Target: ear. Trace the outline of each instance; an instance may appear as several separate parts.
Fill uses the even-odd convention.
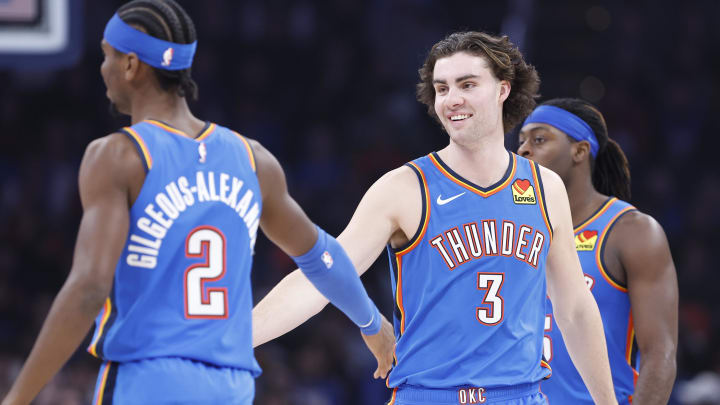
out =
[[[585,141],[581,141],[572,143],[572,156],[573,162],[577,164],[582,162],[584,160],[589,159],[591,155],[590,150],[590,146],[589,142]]]
[[[134,52],[131,52],[125,55],[124,68],[124,76],[127,81],[132,81],[138,77],[140,71],[141,65],[140,60]]]
[[[511,87],[510,83],[506,80],[503,80],[499,82],[500,88],[499,97],[499,101],[501,105],[505,100],[509,97],[511,89]]]

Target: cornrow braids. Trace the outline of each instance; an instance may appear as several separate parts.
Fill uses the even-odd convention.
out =
[[[607,127],[603,116],[597,108],[588,102],[580,99],[568,98],[550,99],[542,104],[561,108],[577,116],[587,123],[593,131],[598,142],[598,152],[595,158],[591,158],[591,172],[593,185],[597,191],[603,194],[613,196],[626,201],[631,198],[631,178],[628,160],[619,145],[609,137]],[[577,141],[570,137],[573,142]]]
[[[192,20],[182,7],[173,0],[134,0],[120,7],[117,12],[119,17],[127,24],[137,26],[144,30],[148,35],[167,41],[182,44],[188,44],[196,41],[196,32]],[[196,83],[191,77],[191,68],[172,71],[152,68],[162,89],[169,91],[176,91],[179,96],[188,97],[195,101],[198,97],[198,87]]]

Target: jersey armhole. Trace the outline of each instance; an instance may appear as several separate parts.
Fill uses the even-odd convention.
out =
[[[421,216],[418,227],[414,235],[407,243],[397,248],[393,248],[389,243],[388,246],[391,252],[397,255],[401,255],[407,253],[415,247],[426,231],[430,212],[429,195],[429,191],[423,171],[414,162],[410,162],[405,164],[405,165],[413,170],[417,177],[420,185],[421,195]]]
[[[152,157],[146,143],[142,137],[133,129],[129,127],[125,127],[118,131],[119,132],[125,134],[134,144],[140,156],[144,166],[146,175],[152,168],[153,162]]]
[[[601,273],[610,284],[617,289],[623,292],[627,292],[627,286],[616,279],[606,270],[606,264],[604,260],[604,251],[606,246],[606,242],[609,237],[611,231],[619,219],[627,213],[633,211],[638,211],[634,206],[629,205],[616,214],[608,223],[598,239],[599,247],[596,252],[596,263]]]
[[[549,215],[547,208],[546,200],[544,192],[544,188],[541,177],[539,165],[535,162],[531,162],[531,169],[536,188],[538,191],[537,195],[536,195],[542,215],[548,230],[550,234],[550,242],[552,242],[553,234],[553,230]]]
[[[254,155],[254,151],[253,151],[252,147],[245,137],[235,131],[231,131],[239,138],[240,138],[244,145],[246,149],[248,154],[249,162],[253,171],[256,172],[256,165]]]

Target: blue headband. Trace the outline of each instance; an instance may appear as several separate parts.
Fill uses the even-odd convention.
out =
[[[577,141],[587,141],[590,145],[591,155],[595,158],[597,154],[599,147],[596,136],[590,126],[583,120],[577,116],[561,108],[547,105],[541,105],[534,110],[528,117],[523,124],[523,126],[532,123],[542,123],[550,125],[558,129]]]
[[[124,22],[116,13],[105,26],[104,37],[108,44],[120,52],[125,53],[135,52],[140,60],[156,68],[166,70],[180,70],[190,68],[196,48],[197,40],[190,44],[180,44],[166,41],[156,38],[134,28]]]

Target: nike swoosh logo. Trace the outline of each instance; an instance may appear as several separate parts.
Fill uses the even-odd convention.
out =
[[[448,198],[446,199],[442,199],[440,194],[438,196],[436,201],[438,205],[444,205],[456,199],[465,194],[465,192],[463,192],[461,193],[456,195]]]

